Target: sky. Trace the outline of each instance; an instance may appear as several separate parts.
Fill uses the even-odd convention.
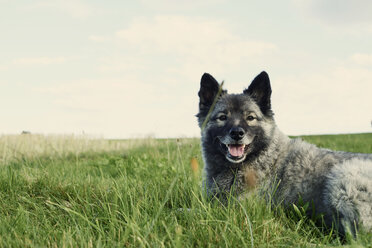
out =
[[[201,75],[205,72],[211,73],[231,93],[241,93],[263,69],[269,73],[272,87],[272,105],[278,127],[287,135],[372,132],[372,2],[368,0],[284,0],[280,1],[212,0],[181,0],[177,1],[165,0],[110,1],[86,0],[0,0],[0,134],[18,134],[24,131],[46,134],[85,134],[107,138],[174,137],[200,137],[200,132],[195,115],[198,111],[198,93]]]

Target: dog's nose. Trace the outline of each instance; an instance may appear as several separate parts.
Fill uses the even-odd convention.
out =
[[[244,137],[245,133],[244,129],[240,127],[233,127],[232,129],[231,127],[229,134],[232,139],[236,140],[240,140]]]

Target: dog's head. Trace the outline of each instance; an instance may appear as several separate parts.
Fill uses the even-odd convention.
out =
[[[199,113],[197,114],[199,125],[202,129],[202,142],[204,153],[216,159],[226,159],[232,163],[240,163],[253,156],[267,146],[269,134],[274,124],[273,117],[273,113],[271,109],[271,89],[270,82],[267,72],[262,72],[253,80],[249,87],[240,94],[229,94],[224,90],[219,90],[220,86],[216,80],[210,75],[206,73],[202,76],[201,81],[199,95],[200,100],[199,105]]]

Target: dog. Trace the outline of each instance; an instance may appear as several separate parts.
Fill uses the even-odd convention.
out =
[[[199,97],[199,111],[197,115],[198,123],[201,128],[201,143],[204,166],[204,184],[206,193],[210,197],[216,197],[222,200],[232,194],[242,199],[251,189],[258,189],[271,204],[281,204],[287,209],[295,204],[309,203],[314,207],[305,214],[315,213],[323,218],[323,222],[329,229],[333,227],[339,234],[343,236],[349,233],[355,236],[359,227],[363,226],[367,231],[372,229],[372,154],[350,153],[319,148],[300,139],[291,139],[285,135],[277,128],[271,106],[271,95],[272,91],[268,74],[263,70],[241,94],[228,94],[210,74],[204,73],[201,79]]]

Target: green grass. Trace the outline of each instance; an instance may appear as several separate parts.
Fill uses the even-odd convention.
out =
[[[272,209],[254,195],[241,203],[233,200],[225,206],[205,200],[200,187],[202,163],[198,139],[142,140],[125,140],[113,141],[75,137],[66,137],[27,135],[0,137],[0,247],[252,247],[298,247],[339,246],[342,242],[331,234],[322,232],[303,216],[291,218],[284,214],[282,209]],[[357,152],[372,153],[372,134],[321,136],[304,136],[303,139],[327,148]],[[372,234],[361,233],[356,241],[349,240],[348,244],[357,247],[372,247]],[[195,170],[191,170],[190,161],[195,158],[200,166]]]

